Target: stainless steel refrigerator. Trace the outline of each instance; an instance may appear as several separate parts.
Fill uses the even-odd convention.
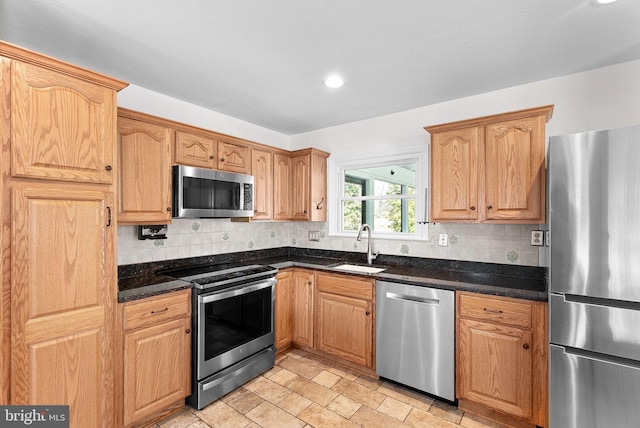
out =
[[[640,427],[640,126],[634,127],[569,135],[550,138],[548,157],[549,183],[550,273],[549,319],[550,325],[550,428],[593,427]]]

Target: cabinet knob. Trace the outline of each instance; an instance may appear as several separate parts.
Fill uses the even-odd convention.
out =
[[[526,349],[529,349],[529,345],[525,343],[524,345],[523,343],[523,347],[526,351]]]
[[[223,156],[223,158],[218,159],[222,162],[224,162],[226,160]]]
[[[488,210],[492,210],[492,205],[488,205],[487,208]]]
[[[365,315],[370,315],[370,313],[371,312],[367,311],[366,310]]]
[[[313,282],[309,281],[308,280],[307,285],[311,286],[313,284],[311,283]]]
[[[168,212],[172,211],[171,210],[171,207],[167,207],[166,210]]]
[[[213,160],[215,157],[216,156],[213,155],[209,156],[209,159]]]
[[[105,168],[106,171],[110,171],[112,170],[112,166],[110,165],[106,165]]]
[[[471,211],[473,211],[477,208],[474,206],[472,206],[470,207]]]
[[[185,332],[186,334],[190,334],[191,333],[191,329],[186,329]]]

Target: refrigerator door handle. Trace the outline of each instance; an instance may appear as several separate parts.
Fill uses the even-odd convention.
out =
[[[581,349],[564,346],[554,345],[561,348],[564,354],[573,355],[606,364],[615,364],[637,369],[640,369],[640,361],[633,360],[599,353]]]

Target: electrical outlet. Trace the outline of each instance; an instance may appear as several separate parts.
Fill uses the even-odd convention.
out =
[[[310,241],[314,241],[319,242],[320,240],[320,231],[309,231],[308,234],[308,240]]]
[[[448,234],[444,233],[440,233],[442,234],[439,234],[439,246],[448,246]]]
[[[535,230],[531,231],[531,245],[534,246],[543,246],[544,244],[544,232],[541,230]]]

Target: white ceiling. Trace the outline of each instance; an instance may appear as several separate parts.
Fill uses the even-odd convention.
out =
[[[289,135],[392,113],[485,92],[640,58],[640,0],[621,0],[609,5],[598,5],[592,0],[181,0],[0,0],[0,39],[113,76],[140,86]],[[343,74],[346,85],[338,90],[323,87],[323,79],[332,72]]]

